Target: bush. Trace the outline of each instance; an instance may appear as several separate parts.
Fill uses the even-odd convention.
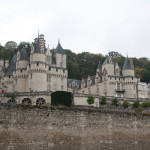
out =
[[[10,98],[14,100],[16,97],[16,95],[14,94],[10,94],[6,93],[5,95],[4,93],[4,97],[6,97]]]
[[[72,104],[72,93],[70,92],[61,91],[57,91],[51,94],[51,105],[53,106],[57,106],[61,105],[66,106],[71,106]]]
[[[124,108],[128,108],[129,104],[127,101],[124,101],[122,105]]]
[[[112,105],[116,106],[120,106],[118,104],[118,100],[119,99],[116,98],[112,99]]]
[[[150,107],[150,102],[146,102],[146,101],[141,104],[141,105],[143,108]]]
[[[137,108],[141,106],[140,105],[139,101],[136,101],[132,104],[133,108]]]
[[[103,96],[100,101],[101,106],[102,105],[105,105],[106,103],[106,97]]]
[[[87,102],[89,104],[94,104],[94,96],[92,95],[88,95]]]

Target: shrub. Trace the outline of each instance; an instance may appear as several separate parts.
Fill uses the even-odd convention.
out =
[[[118,106],[118,100],[119,99],[115,98],[113,99],[112,100],[112,105],[117,106]]]
[[[87,103],[90,104],[94,104],[94,96],[89,94],[87,99]]]
[[[124,101],[122,105],[124,108],[128,108],[129,104],[127,101]]]
[[[10,94],[6,93],[5,95],[4,93],[4,97],[6,97],[10,98],[14,100],[16,97],[16,95],[14,94]]]
[[[146,102],[146,101],[142,103],[141,106],[145,108],[148,107],[150,107],[150,102]]]
[[[100,103],[101,105],[105,105],[106,103],[106,97],[103,96],[100,100]]]
[[[141,106],[140,105],[139,101],[136,101],[132,104],[133,108],[137,108]]]
[[[71,106],[72,104],[72,93],[70,92],[61,91],[57,91],[51,94],[51,105],[53,106],[57,106],[61,105],[66,106]]]

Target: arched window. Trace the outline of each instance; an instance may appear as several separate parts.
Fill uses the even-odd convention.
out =
[[[22,100],[22,104],[27,105],[31,105],[32,103],[31,99],[27,98],[25,98]]]
[[[40,105],[41,106],[45,104],[45,99],[43,98],[38,98],[36,102],[36,105]]]

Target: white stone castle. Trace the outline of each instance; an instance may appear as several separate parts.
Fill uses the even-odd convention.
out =
[[[20,92],[46,92],[63,91],[67,91],[75,93],[88,94],[94,94],[102,96],[114,97],[137,98],[149,98],[148,86],[146,83],[140,82],[140,79],[135,77],[134,68],[132,60],[127,57],[122,70],[119,67],[117,63],[113,63],[111,57],[107,57],[102,66],[99,62],[96,72],[96,75],[92,76],[88,76],[88,78],[80,80],[68,79],[68,72],[66,66],[66,55],[59,41],[56,49],[52,52],[50,52],[50,49],[45,47],[44,35],[39,35],[31,45],[31,49],[30,58],[28,56],[26,52],[25,48],[24,48],[14,56],[10,63],[7,61],[4,62],[1,58],[0,61],[0,92],[9,93]]]

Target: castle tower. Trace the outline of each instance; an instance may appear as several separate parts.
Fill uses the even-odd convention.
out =
[[[17,52],[17,57],[16,68],[16,72],[14,74],[15,80],[16,78],[16,84],[15,88],[17,92],[27,92],[28,90],[28,85],[27,78],[28,80],[27,69],[26,71],[27,66],[29,63],[29,58],[26,51],[24,47],[23,47],[21,51],[22,52]]]
[[[105,73],[106,71],[108,75],[114,75],[114,63],[113,63],[111,58],[109,55],[105,60],[102,66],[102,73],[105,69]]]
[[[58,44],[55,51],[54,52],[54,56],[56,60],[56,65],[57,67],[66,68],[66,55],[64,50],[61,45],[59,41],[58,40]]]
[[[40,91],[47,91],[47,75],[48,65],[46,63],[46,51],[45,44],[44,35],[39,35],[37,39],[36,37],[33,44],[32,42],[31,48],[30,61],[30,63],[27,69],[28,69],[29,75],[29,91],[35,91],[33,92]]]
[[[134,77],[135,75],[134,68],[133,61],[127,57],[124,64],[122,71],[122,75],[125,76],[130,76]]]

